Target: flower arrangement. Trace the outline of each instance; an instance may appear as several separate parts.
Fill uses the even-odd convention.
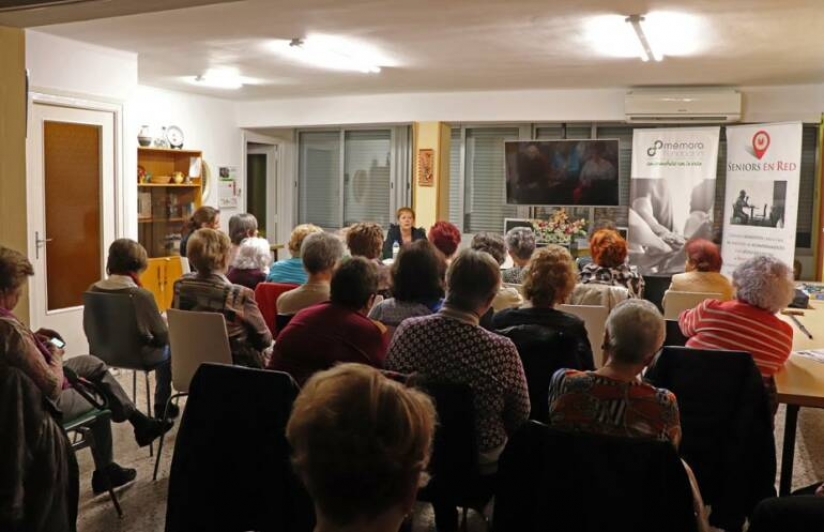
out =
[[[587,223],[586,219],[571,220],[565,209],[560,209],[552,213],[548,220],[532,220],[531,222],[536,236],[536,240],[543,243],[564,244],[568,244],[575,239],[587,236]]]

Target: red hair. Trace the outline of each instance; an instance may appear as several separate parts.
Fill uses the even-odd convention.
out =
[[[436,248],[440,251],[447,257],[453,256],[459,245],[461,240],[461,234],[458,228],[449,222],[445,221],[438,221],[429,229],[428,240],[434,244]]]
[[[713,243],[704,239],[693,239],[686,242],[685,249],[687,261],[693,265],[698,272],[720,272],[722,265],[722,259],[718,247]]]
[[[600,229],[593,234],[590,240],[590,250],[593,262],[599,266],[610,268],[617,267],[623,264],[627,256],[627,243],[618,232],[610,229]]]

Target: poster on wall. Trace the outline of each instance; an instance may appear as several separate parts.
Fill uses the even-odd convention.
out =
[[[686,260],[684,245],[691,238],[712,238],[714,204],[720,127],[701,127],[703,128],[634,129],[630,189],[630,205],[628,217],[628,243],[630,264],[636,267],[641,274],[669,274],[683,272]]]
[[[723,273],[730,275],[739,264],[756,255],[771,255],[792,266],[794,258],[797,215],[798,208],[802,143],[802,123],[781,123],[727,127],[727,158],[722,249]]]

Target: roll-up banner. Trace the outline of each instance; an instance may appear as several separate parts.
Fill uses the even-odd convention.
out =
[[[637,267],[640,274],[667,274],[683,272],[686,260],[683,244],[691,238],[712,238],[719,137],[720,127],[649,129],[634,129],[633,137],[628,240],[630,265]]]
[[[727,147],[726,186],[722,245],[723,273],[730,275],[741,263],[754,256],[767,255],[774,256],[792,267],[794,258],[802,144],[802,123],[781,123],[727,127],[726,131]]]

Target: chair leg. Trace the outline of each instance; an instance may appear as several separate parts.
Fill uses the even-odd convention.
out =
[[[147,410],[147,417],[151,418],[153,417],[151,401],[151,393],[150,386],[149,371],[144,371],[145,379],[146,390]],[[153,442],[151,442],[149,446],[150,453],[150,457],[154,456],[153,449]]]
[[[468,519],[467,521],[468,513],[468,507],[463,507],[462,512],[462,517],[461,530],[463,530],[463,532],[468,532]]]
[[[158,452],[156,457],[154,469],[153,474],[153,481],[157,480],[159,465],[162,455],[162,451],[165,438],[165,432],[161,435],[158,448]],[[172,400],[175,400],[175,404],[177,404],[177,399],[182,396],[187,394],[183,393],[173,394],[173,395],[169,397],[166,404],[162,420],[163,420],[164,424],[168,418],[169,406],[172,402]]]
[[[103,475],[106,485],[106,489],[118,515],[118,519],[123,519],[123,512],[118,499],[107,477]],[[77,432],[82,433],[83,437],[93,454],[95,453],[96,442],[91,431],[88,427],[80,427]]]

